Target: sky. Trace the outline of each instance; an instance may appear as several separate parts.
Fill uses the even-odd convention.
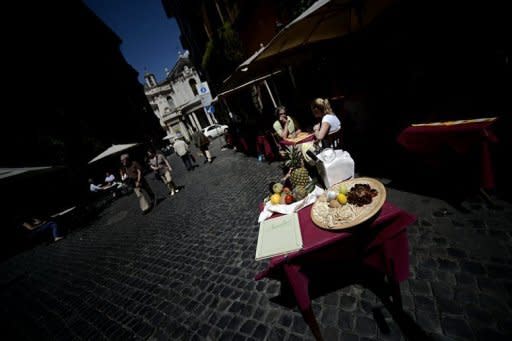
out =
[[[134,67],[139,73],[139,81],[143,83],[145,70],[154,74],[159,82],[165,78],[164,68],[172,69],[178,57],[178,52],[184,50],[179,40],[180,30],[174,18],[167,18],[161,0],[84,0],[85,4],[108,26],[122,39],[121,51],[128,63]]]

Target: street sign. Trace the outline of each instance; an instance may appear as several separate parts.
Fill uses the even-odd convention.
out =
[[[201,82],[197,87],[199,96],[203,107],[207,107],[211,105],[212,99],[211,93],[208,86],[207,82]]]
[[[215,113],[215,108],[213,104],[212,104],[206,108],[206,111],[211,114]]]

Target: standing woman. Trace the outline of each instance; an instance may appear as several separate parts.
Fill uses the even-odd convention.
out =
[[[166,186],[168,190],[168,194],[172,196],[179,192],[179,190],[173,180],[171,175],[172,169],[171,165],[166,158],[162,153],[157,153],[154,148],[151,148],[147,151],[148,163],[150,167],[159,177]]]
[[[154,193],[149,185],[143,175],[143,170],[141,165],[136,161],[131,160],[128,154],[121,154],[121,174],[127,174],[127,179],[133,186],[135,194],[138,199],[140,208],[141,208],[143,214],[147,214],[150,210],[156,206],[156,197]]]
[[[336,132],[341,128],[341,123],[338,117],[334,113],[327,99],[318,98],[313,101],[311,105],[311,109],[315,117],[321,119],[321,123],[316,124],[313,129],[315,136],[317,140],[322,141],[326,136]]]

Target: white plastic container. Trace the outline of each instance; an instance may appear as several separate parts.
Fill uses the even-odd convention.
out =
[[[319,173],[322,178],[325,185],[328,188],[337,183],[354,177],[355,169],[355,164],[349,153],[347,151],[339,150],[333,150],[329,148],[323,151],[319,154],[317,156],[322,162],[317,163],[317,168]]]

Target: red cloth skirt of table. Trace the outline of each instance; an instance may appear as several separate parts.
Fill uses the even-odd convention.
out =
[[[301,271],[303,265],[315,262],[339,261],[358,262],[362,265],[368,266],[388,276],[398,282],[407,279],[409,275],[409,264],[408,243],[406,228],[416,220],[414,216],[386,202],[371,222],[355,227],[365,229],[364,233],[336,231],[330,231],[318,228],[310,219],[311,205],[299,211],[299,219],[303,242],[303,248],[296,252],[272,258],[265,270],[256,275],[256,280],[269,278],[286,281],[292,289],[299,309],[303,312],[308,311],[311,307],[311,301],[308,289],[308,285],[311,280],[306,273]],[[355,234],[360,235],[356,239]],[[367,236],[361,239],[361,235]]]
[[[266,136],[262,135],[256,137],[256,144],[257,154],[259,155],[263,154],[267,160],[271,161],[275,159],[275,156],[272,150],[272,149],[271,145]]]
[[[249,147],[244,137],[239,137],[238,141],[242,152],[247,153],[249,149]]]
[[[398,143],[407,150],[414,153],[432,155],[441,151],[443,147],[448,147],[452,150],[461,155],[473,152],[479,153],[479,157],[481,161],[480,168],[480,187],[486,189],[491,189],[495,187],[494,175],[490,150],[490,143],[497,143],[497,138],[490,128],[494,121],[487,121],[483,122],[462,124],[431,126],[411,126],[403,130],[399,135],[397,139]]]

